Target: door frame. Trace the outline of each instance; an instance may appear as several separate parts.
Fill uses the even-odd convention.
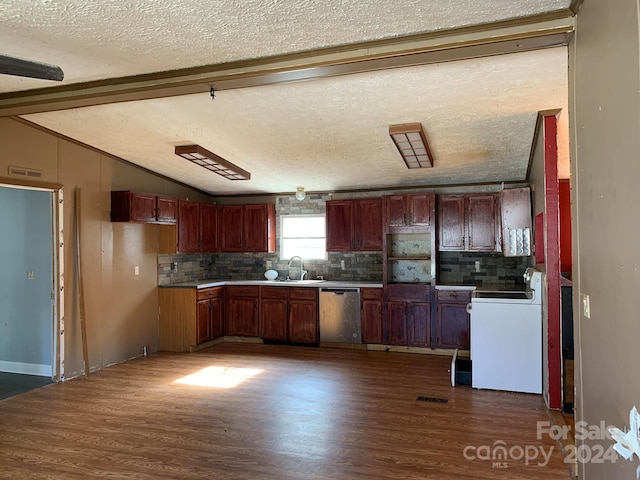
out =
[[[0,187],[16,188],[21,189],[44,191],[50,192],[50,203],[52,223],[51,247],[52,251],[52,288],[51,292],[53,333],[52,338],[52,380],[58,382],[64,380],[64,358],[65,354],[64,327],[64,242],[63,219],[64,201],[63,188],[62,184],[0,177]]]

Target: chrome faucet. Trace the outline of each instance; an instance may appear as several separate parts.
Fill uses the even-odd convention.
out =
[[[292,256],[288,263],[289,268],[292,264],[294,260],[294,259],[298,259],[300,263],[300,280],[304,280],[304,276],[308,273],[307,270],[303,270],[303,261],[301,257],[299,256]]]

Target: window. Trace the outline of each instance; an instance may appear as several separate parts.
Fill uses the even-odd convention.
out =
[[[295,215],[283,215],[281,218],[281,232],[280,259],[289,259],[296,255],[301,256],[304,260],[311,259],[326,259],[325,215],[307,215],[301,216]]]

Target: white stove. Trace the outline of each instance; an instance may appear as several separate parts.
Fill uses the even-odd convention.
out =
[[[541,394],[542,387],[542,272],[528,267],[524,274],[526,291],[489,291],[477,290],[473,293],[469,310],[471,315],[471,340],[472,388],[501,390]]]

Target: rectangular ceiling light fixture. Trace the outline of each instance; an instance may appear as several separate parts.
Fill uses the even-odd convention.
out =
[[[422,168],[429,168],[433,166],[433,162],[432,157],[421,123],[409,123],[403,124],[390,125],[389,133],[400,153],[404,161],[409,169]]]
[[[250,173],[238,167],[232,163],[198,145],[188,145],[184,146],[175,146],[175,154],[218,174],[230,180],[248,180],[252,177]]]

